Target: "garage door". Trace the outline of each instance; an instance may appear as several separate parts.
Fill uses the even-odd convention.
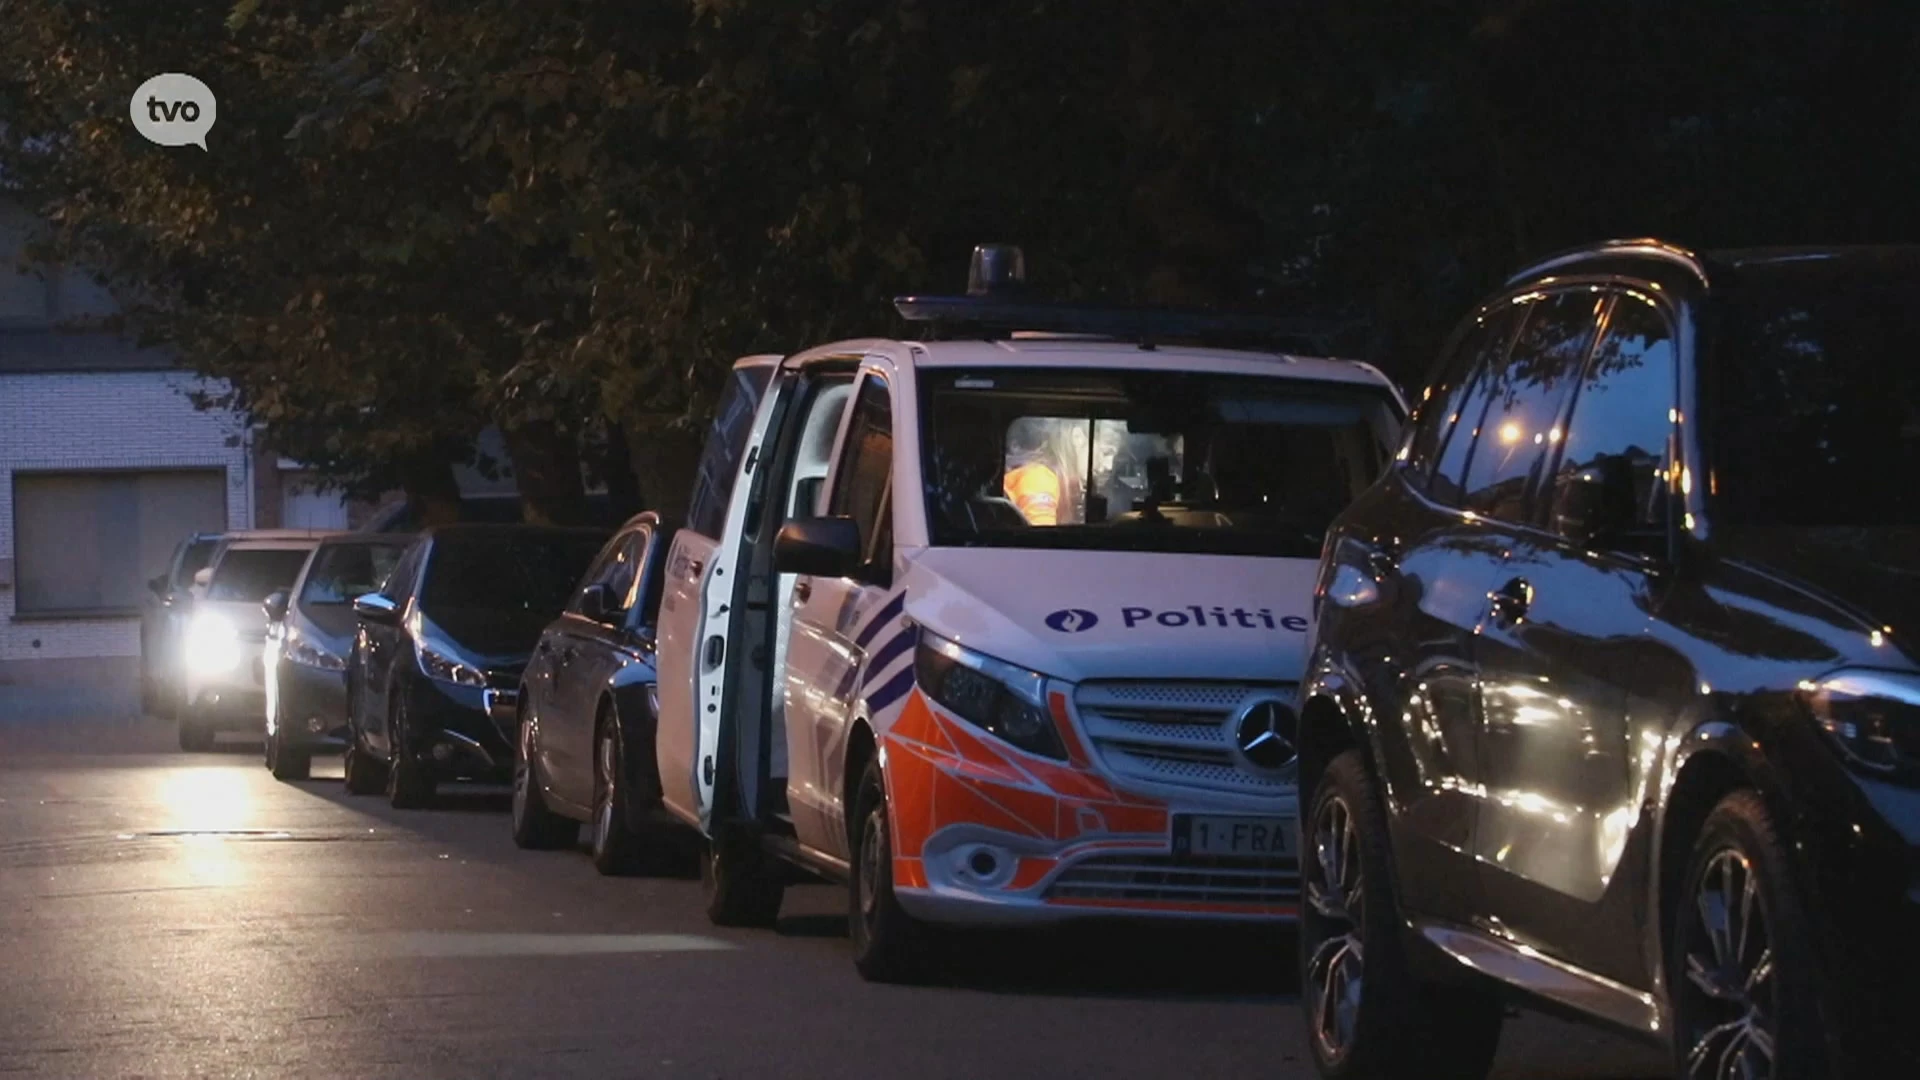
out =
[[[13,488],[16,612],[22,614],[131,613],[137,611],[146,580],[163,572],[176,545],[189,532],[220,532],[227,528],[225,470],[171,470],[146,472],[55,472],[14,474]]]

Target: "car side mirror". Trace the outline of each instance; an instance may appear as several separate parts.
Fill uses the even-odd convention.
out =
[[[352,602],[353,611],[358,618],[369,623],[388,626],[397,625],[399,618],[399,608],[392,599],[376,592],[364,594],[355,598]]]
[[[262,603],[262,608],[270,623],[283,622],[287,615],[289,604],[289,594],[284,590],[279,590],[268,595]]]
[[[580,615],[591,621],[601,623],[609,623],[614,621],[619,612],[613,601],[610,589],[604,583],[596,583],[586,587],[582,592],[579,602]]]
[[[796,517],[810,517],[818,513],[819,501],[819,494],[824,484],[825,476],[804,478],[796,485]]]
[[[1551,525],[1556,532],[1584,546],[1598,548],[1613,546],[1623,534],[1633,529],[1637,521],[1633,473],[1627,458],[1620,455],[1603,455],[1584,465],[1564,473],[1556,489]]]
[[[861,564],[861,540],[857,524],[848,516],[798,518],[788,522],[781,529],[775,541],[774,566],[776,572],[829,577],[846,577],[854,574]]]
[[[151,592],[161,599],[165,600],[170,592],[170,583],[167,575],[159,575],[152,578],[147,582],[147,586]]]
[[[192,582],[194,586],[204,588],[210,585],[212,574],[212,567],[206,567],[198,570],[193,575]]]

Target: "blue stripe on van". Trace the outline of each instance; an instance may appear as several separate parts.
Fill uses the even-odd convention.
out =
[[[870,656],[867,661],[865,681],[869,682],[896,660],[914,647],[916,635],[912,627],[903,629]]]
[[[894,595],[880,610],[877,614],[864,625],[855,637],[855,645],[864,649],[879,633],[886,625],[903,613],[904,607],[904,591]]]
[[[914,670],[912,666],[907,666],[891,679],[867,695],[867,702],[870,712],[876,714],[884,711],[903,699],[914,685]]]

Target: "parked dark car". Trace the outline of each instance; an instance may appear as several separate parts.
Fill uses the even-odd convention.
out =
[[[501,782],[510,776],[517,694],[523,669],[544,627],[562,612],[580,578],[608,535],[605,531],[506,525],[458,525],[428,529],[406,550],[380,590],[353,600],[359,624],[347,669],[349,711],[344,764],[347,789],[357,794],[385,790],[394,807],[418,807],[431,799],[439,782],[461,778]]]
[[[603,548],[563,614],[546,628],[523,675],[514,761],[512,835],[521,848],[572,847],[582,822],[589,824],[594,865],[604,874],[622,874],[662,866],[675,855],[674,828],[660,812],[660,789],[655,757],[656,688],[655,647],[663,564],[672,535],[651,512],[635,517]]]
[[[339,750],[344,744],[347,716],[345,671],[358,625],[351,605],[353,598],[377,590],[414,537],[387,534],[346,534],[320,543],[289,590],[271,594],[263,604],[268,618],[265,660],[265,763],[277,779],[306,779],[313,753]]]
[[[198,533],[187,535],[174,549],[165,571],[149,580],[147,591],[140,600],[140,685],[143,710],[156,715],[171,716],[179,709],[184,687],[180,650],[186,617],[191,606],[190,592],[195,574],[208,565],[223,535],[218,533]]]
[[[1920,248],[1820,249],[1694,255],[1663,243],[1617,242],[1553,258],[1516,276],[1457,330],[1435,369],[1396,467],[1340,517],[1328,540],[1317,589],[1315,639],[1302,692],[1304,998],[1318,1064],[1327,1076],[1480,1076],[1493,1055],[1506,995],[1544,1002],[1670,1047],[1684,1077],[1920,1076],[1920,639],[1920,364]]]

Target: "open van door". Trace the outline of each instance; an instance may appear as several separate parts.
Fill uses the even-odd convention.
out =
[[[765,394],[782,357],[761,354],[737,361],[717,409],[695,481],[686,525],[676,531],[668,558],[659,619],[657,753],[663,802],[675,815],[707,831],[711,822],[719,740],[719,708],[732,584],[740,549],[751,457],[764,439],[767,414]]]

